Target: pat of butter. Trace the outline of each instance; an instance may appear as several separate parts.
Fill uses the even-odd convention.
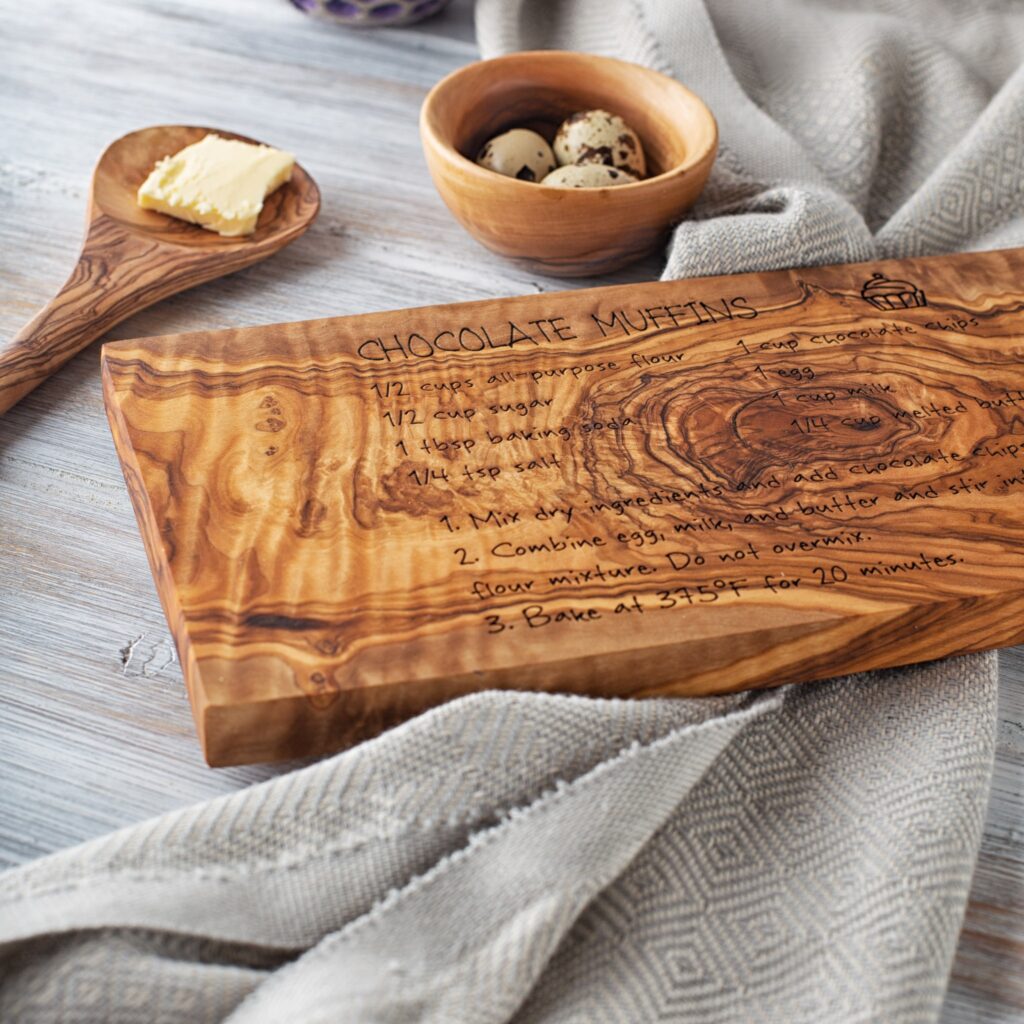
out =
[[[295,160],[293,155],[267,146],[226,139],[210,133],[201,140],[158,162],[138,191],[137,202],[142,208],[155,210],[196,224],[225,236],[249,235],[254,231],[265,197],[290,179]]]

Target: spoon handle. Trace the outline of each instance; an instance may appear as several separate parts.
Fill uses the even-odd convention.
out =
[[[69,278],[50,302],[9,341],[0,341],[0,416],[90,343],[125,318],[162,297],[161,281],[149,257],[155,246],[121,231],[114,221],[101,218],[93,222],[77,263]]]

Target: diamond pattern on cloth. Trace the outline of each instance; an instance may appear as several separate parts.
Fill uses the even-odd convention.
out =
[[[0,875],[0,1019],[22,1022],[139,1022],[404,1021],[457,1022],[929,1020],[941,1002],[982,824],[994,741],[995,657],[975,656],[769,692],[703,700],[609,701],[533,694],[489,693],[454,701],[349,752],[270,782],[112,834]]]

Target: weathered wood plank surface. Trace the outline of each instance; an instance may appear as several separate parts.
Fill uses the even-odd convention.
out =
[[[464,1],[421,29],[354,34],[308,23],[283,0],[97,0],[87,5],[29,5],[0,0],[5,49],[0,76],[0,330],[11,337],[63,282],[78,250],[89,171],[107,142],[147,123],[194,122],[222,125],[296,151],[324,192],[324,211],[310,234],[271,261],[155,306],[114,330],[120,338],[342,314],[563,288],[565,283],[531,277],[471,244],[446,212],[428,180],[415,131],[419,100],[441,75],[473,57],[470,10]],[[103,413],[96,347],[92,347],[0,421],[0,864],[14,864],[168,809],[267,777],[283,767],[211,770],[202,763],[182,683]],[[1024,651],[1003,654],[998,762],[984,844],[944,1019],[947,1024],[1020,1020],[1024,1003]],[[654,278],[659,268],[653,262],[594,284]]]

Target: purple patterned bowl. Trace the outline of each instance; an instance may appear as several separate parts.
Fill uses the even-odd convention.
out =
[[[294,6],[305,13],[326,17],[343,24],[357,27],[408,25],[433,15],[446,6],[451,0],[290,0]]]

